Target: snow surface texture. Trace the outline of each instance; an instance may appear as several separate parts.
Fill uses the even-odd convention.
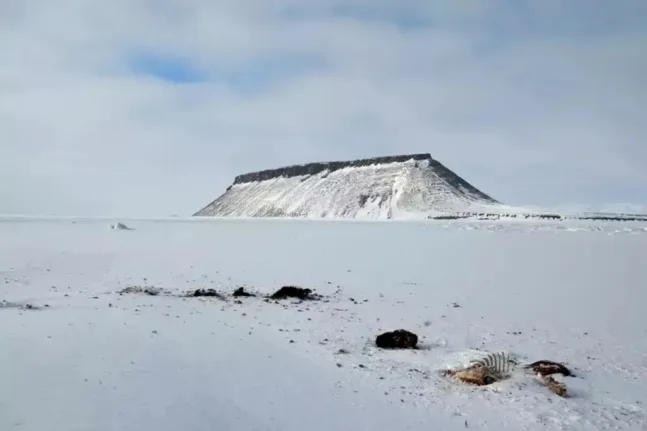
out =
[[[117,223],[111,224],[111,229],[116,230],[129,230],[132,228],[127,227],[125,224],[118,222]]]
[[[647,241],[647,224],[548,222],[541,223],[439,222],[381,223],[211,219],[123,220],[134,229],[127,235],[114,235],[104,220],[0,219],[0,299],[13,306],[0,307],[0,429],[33,431],[250,430],[466,430],[647,430],[647,318],[645,314],[647,267],[643,262]],[[522,375],[485,387],[468,386],[442,377],[440,371],[481,357],[485,351],[507,351],[525,362],[546,359],[565,363],[578,377],[563,379],[571,396],[561,399],[532,378]],[[185,298],[182,293],[199,288],[214,288],[229,294],[237,285],[253,292],[270,293],[282,285],[301,285],[325,296],[325,300],[266,302],[261,298]],[[421,338],[419,351],[381,351],[372,344],[377,333],[400,328],[411,330]],[[146,295],[145,287],[156,287],[169,294]],[[117,293],[128,286],[141,286],[122,296]]]
[[[371,219],[395,219],[426,218],[430,215],[466,212],[505,212],[514,210],[501,204],[468,183],[427,154],[295,166],[239,176],[234,183],[223,195],[195,214],[197,216],[246,217],[350,218]]]

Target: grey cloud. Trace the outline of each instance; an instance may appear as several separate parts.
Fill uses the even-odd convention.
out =
[[[312,2],[302,14],[285,14],[304,3],[288,0],[226,2],[117,0],[110,2],[12,0],[1,3],[0,47],[4,55],[0,84],[0,212],[22,212],[155,215],[189,214],[225,189],[235,174],[284,164],[427,151],[489,194],[511,203],[549,205],[565,202],[641,201],[647,181],[647,150],[644,144],[647,59],[642,54],[647,32],[638,25],[640,3],[595,1],[600,14],[553,1],[534,4],[532,11],[515,11],[508,2],[433,2],[366,0]],[[209,76],[209,81],[182,85],[134,74],[128,63],[129,55],[138,51],[178,56]],[[237,73],[258,74],[251,66],[285,59],[316,58],[313,67],[297,68],[258,92],[242,92],[224,78]],[[405,17],[414,16],[430,25],[407,27]],[[531,13],[534,22],[525,29],[514,21]]]

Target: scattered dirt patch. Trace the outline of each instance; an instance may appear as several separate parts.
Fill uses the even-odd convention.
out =
[[[256,295],[252,293],[245,290],[244,287],[239,287],[233,292],[232,296],[235,297],[255,297]]]
[[[127,294],[144,294],[152,296],[157,296],[165,292],[163,289],[151,286],[128,286],[119,292],[120,295]]]
[[[417,349],[418,335],[403,329],[399,329],[394,331],[384,333],[377,336],[375,343],[377,347],[385,349]]]
[[[214,289],[208,288],[210,289],[197,289],[194,291],[189,292],[187,296],[194,297],[215,297],[224,300],[226,299],[224,295]]]
[[[313,294],[313,291],[310,289],[293,286],[284,286],[270,296],[270,299],[280,300],[281,299],[294,298],[304,300],[315,300],[321,298],[317,295]]]
[[[37,306],[29,303],[18,303],[10,302],[3,300],[4,301],[0,301],[0,309],[8,309],[15,308],[13,309],[32,310],[39,310],[44,308],[48,308],[49,306],[47,305],[44,307]]]

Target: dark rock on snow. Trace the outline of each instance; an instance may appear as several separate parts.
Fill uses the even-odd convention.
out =
[[[271,299],[278,299],[295,298],[305,300],[316,299],[312,294],[312,289],[303,288],[292,286],[284,286],[270,296]]]
[[[239,287],[233,292],[232,296],[237,297],[252,297],[256,296],[252,293],[248,292],[243,288],[245,287]]]
[[[378,335],[375,342],[377,347],[387,349],[417,349],[418,336],[415,334],[405,330],[400,329],[390,332],[388,332]]]
[[[218,292],[214,289],[198,289],[189,294],[189,296],[198,297],[216,297],[220,299],[225,299],[223,295]]]

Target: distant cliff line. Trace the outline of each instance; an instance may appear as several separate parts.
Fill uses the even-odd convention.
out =
[[[428,152],[425,154],[417,154],[380,157],[346,161],[320,162],[289,166],[244,174],[235,177],[233,185],[245,183],[263,181],[280,177],[289,178],[297,176],[315,175],[327,170],[331,172],[350,167],[364,167],[374,165],[392,163],[402,163],[410,160],[419,161],[427,160],[433,163],[435,161]]]
[[[197,212],[193,216],[228,217],[278,217],[336,219],[346,218],[383,219],[458,219],[501,220],[514,219],[567,220],[571,219],[617,221],[647,221],[647,216],[639,215],[590,213],[571,214],[549,211],[532,210],[505,205],[472,185],[428,153],[395,155],[354,160],[308,163],[281,167],[238,175],[224,193]]]

